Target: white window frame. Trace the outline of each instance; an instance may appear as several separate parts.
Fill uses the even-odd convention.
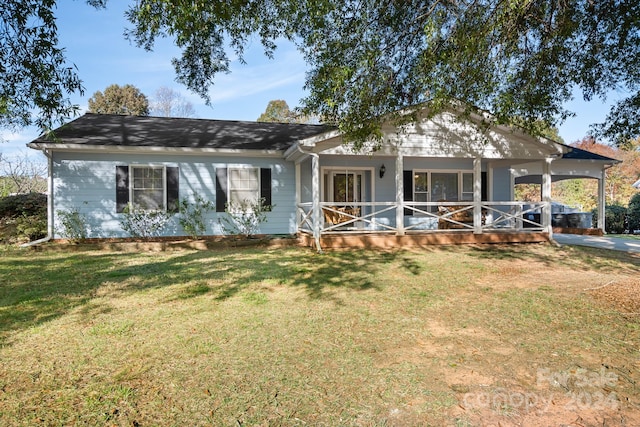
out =
[[[135,178],[134,169],[145,169],[162,170],[162,188],[163,192],[162,197],[162,206],[158,209],[166,212],[167,208],[167,190],[166,167],[165,165],[141,164],[130,164],[129,167],[129,199],[130,203],[133,207],[138,209],[139,205],[136,205],[134,196],[136,188],[135,187]]]
[[[474,195],[474,176],[473,171],[461,171],[459,180],[460,182],[460,188],[459,197],[460,201],[467,201],[472,202]],[[468,174],[471,176],[471,191],[464,191],[464,176]],[[471,196],[465,199],[465,195]]]
[[[333,202],[333,173],[352,173],[356,175],[361,175],[361,195],[362,199],[366,199],[365,189],[370,185],[371,193],[371,203],[375,203],[375,181],[374,177],[375,169],[374,167],[361,167],[363,166],[347,167],[325,166],[321,168],[321,176],[323,177],[321,180],[321,198],[323,202]],[[366,172],[369,172],[371,177],[371,183],[367,182],[367,176]],[[363,200],[358,200],[359,204],[365,201]]]
[[[412,197],[413,201],[417,201],[416,194],[426,194],[426,200],[420,202],[430,202],[431,200],[430,192],[431,180],[430,172],[425,170],[412,170],[412,187],[413,195]],[[419,191],[416,190],[416,174],[426,174],[426,189]]]
[[[463,181],[464,174],[470,174],[473,178],[473,170],[464,169],[462,170],[450,170],[418,169],[414,169],[412,172],[412,195],[414,202],[416,199],[416,193],[424,193],[424,191],[416,192],[415,181],[415,175],[418,173],[427,173],[427,202],[432,202],[432,188],[433,182],[432,175],[433,173],[440,174],[458,174],[458,182],[457,201],[462,202],[473,202],[473,191],[469,192],[464,192]],[[466,200],[462,197],[469,194],[471,195],[471,199]]]
[[[248,165],[227,165],[227,202],[229,207],[233,208],[234,206],[237,207],[237,202],[240,202],[242,200],[234,200],[233,193],[234,195],[234,191],[249,191],[254,189],[237,189],[232,186],[232,179],[233,171],[240,170],[246,171],[247,170],[252,170],[256,175],[257,179],[256,181],[257,185],[255,189],[256,195],[255,201],[260,203],[261,191],[261,168],[256,166]]]

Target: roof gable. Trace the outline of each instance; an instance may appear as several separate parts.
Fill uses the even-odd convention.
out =
[[[461,119],[454,112],[444,111],[433,116],[421,115],[416,122],[409,123],[398,127],[389,121],[383,125],[383,143],[374,150],[376,155],[394,155],[399,152],[405,156],[475,158],[500,159],[517,158],[524,159],[554,157],[560,157],[568,148],[552,140],[534,137],[518,129],[499,125],[488,126],[477,123],[481,121],[475,117]],[[324,154],[362,154],[361,150],[356,152],[351,145],[343,145],[341,135],[334,135],[332,139],[312,140],[307,147]],[[364,145],[364,152],[372,152],[374,148],[374,144]]]

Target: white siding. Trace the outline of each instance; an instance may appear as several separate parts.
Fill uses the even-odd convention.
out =
[[[88,220],[90,238],[128,237],[120,225],[121,214],[117,214],[115,205],[116,189],[115,169],[117,165],[137,164],[175,166],[180,167],[179,186],[180,199],[198,194],[215,203],[215,171],[217,167],[227,167],[231,165],[247,165],[272,169],[272,200],[273,210],[267,214],[267,222],[262,224],[259,233],[270,234],[290,234],[295,232],[295,168],[293,164],[277,158],[258,158],[199,156],[108,154],[99,154],[55,152],[53,157],[54,181],[54,235],[58,238],[59,219],[56,211],[77,209]],[[218,223],[219,216],[227,214],[211,212],[206,216],[207,234],[217,235],[222,233]],[[164,235],[185,235],[175,216],[165,231]]]

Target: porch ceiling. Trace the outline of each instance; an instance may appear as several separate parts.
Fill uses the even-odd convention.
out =
[[[551,177],[553,182],[562,180],[580,178],[587,178],[600,179],[603,170],[607,169],[612,163],[604,160],[588,160],[566,159],[555,159],[551,164]],[[512,168],[513,175],[515,176],[516,183],[541,183],[542,169],[542,162],[529,162]]]
[[[515,184],[542,184],[542,175],[526,175],[528,176],[516,177],[515,180]],[[569,179],[598,179],[595,177],[590,176],[568,175],[552,175],[551,180],[555,182],[561,181]]]

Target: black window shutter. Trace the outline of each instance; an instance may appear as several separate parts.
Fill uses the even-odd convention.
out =
[[[413,184],[414,186],[413,178],[413,170],[404,170],[403,173],[403,184],[404,196],[403,201],[413,201]],[[413,210],[405,208],[404,213],[405,216],[413,216]]]
[[[129,202],[129,166],[116,166],[116,213],[122,213],[128,204]]]
[[[484,201],[488,201],[487,173],[488,172],[481,172],[481,200]]]
[[[216,168],[216,212],[225,212],[226,205],[227,201],[227,168]]]
[[[268,209],[270,209],[272,204],[272,198],[271,175],[271,168],[260,168],[260,198],[264,200],[264,206]]]
[[[166,174],[167,208],[167,212],[178,212],[179,196],[179,167],[166,167]]]

